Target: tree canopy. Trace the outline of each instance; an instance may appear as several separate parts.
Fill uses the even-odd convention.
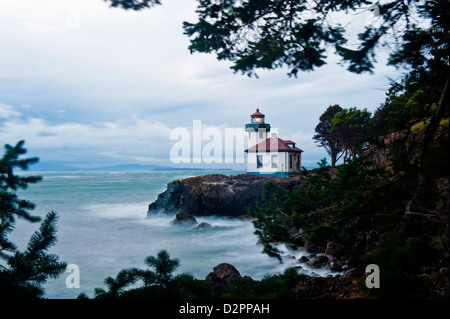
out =
[[[250,75],[256,75],[256,69],[273,69],[283,67],[289,68],[289,75],[297,76],[299,71],[311,71],[325,64],[329,49],[334,49],[351,72],[360,73],[373,71],[379,49],[383,51],[385,44],[390,46],[390,63],[394,65],[405,65],[423,68],[437,64],[444,64],[448,69],[448,24],[449,0],[428,1],[424,0],[411,1],[395,0],[374,3],[367,0],[318,0],[314,1],[272,0],[198,0],[198,22],[184,22],[183,27],[191,42],[189,48],[192,52],[215,53],[219,60],[227,60],[233,62],[232,70]],[[354,16],[365,11],[371,11],[376,19],[377,23],[368,23],[360,27],[357,39],[353,39],[342,24],[342,15]],[[161,4],[160,0],[105,0],[113,6],[128,9],[139,10]],[[435,57],[429,60],[430,55]]]
[[[367,111],[367,109],[360,110],[355,107],[348,109],[343,109],[334,116],[331,121],[332,125],[330,132],[342,146],[344,153],[344,162],[352,158],[354,158],[367,139],[367,135],[369,131],[369,127],[371,120],[371,113]]]
[[[332,120],[336,114],[343,110],[339,105],[333,105],[328,107],[324,113],[320,116],[319,121],[315,129],[316,134],[312,137],[315,141],[315,142],[319,143],[319,147],[324,147],[331,158],[331,166],[335,168],[336,161],[340,158],[339,154],[341,153],[343,149],[342,144],[337,135],[331,132],[333,123],[332,124]]]

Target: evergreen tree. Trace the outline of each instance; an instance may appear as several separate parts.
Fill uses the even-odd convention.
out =
[[[318,142],[320,147],[324,147],[331,158],[331,167],[335,167],[337,160],[343,155],[339,156],[343,149],[342,144],[337,135],[331,132],[332,128],[332,120],[336,114],[340,112],[343,109],[338,105],[332,105],[334,106],[329,106],[325,112],[319,118],[320,122],[315,129],[316,134],[312,138],[317,142]]]
[[[55,279],[66,269],[66,263],[58,261],[58,256],[47,252],[56,242],[56,225],[57,217],[55,212],[49,212],[43,220],[38,231],[32,235],[24,252],[19,251],[15,245],[7,237],[14,229],[16,217],[22,218],[30,222],[40,222],[40,217],[31,215],[29,211],[34,209],[35,205],[27,200],[19,199],[17,195],[17,189],[27,189],[28,185],[39,182],[42,178],[38,176],[21,176],[13,174],[15,168],[27,169],[29,165],[37,162],[39,158],[18,159],[21,155],[25,154],[24,141],[20,141],[15,146],[5,145],[6,152],[0,160],[0,296],[10,298],[38,298],[43,296],[44,292],[42,285],[50,278]]]
[[[367,109],[360,110],[356,108],[352,108],[348,109],[343,109],[334,116],[331,121],[332,126],[330,132],[342,146],[344,153],[344,162],[355,157],[363,146],[367,138],[371,121],[371,113],[367,111]]]
[[[29,215],[31,214],[27,211],[35,208],[34,204],[26,200],[19,199],[16,193],[17,189],[26,189],[29,184],[33,184],[39,182],[42,178],[38,176],[19,176],[13,174],[13,169],[18,168],[24,170],[28,169],[29,165],[38,162],[38,158],[34,157],[25,159],[19,159],[20,156],[26,153],[26,150],[23,146],[25,141],[21,141],[14,146],[5,145],[5,154],[0,160],[0,220],[3,225],[7,224],[14,225],[16,217],[22,218],[31,222],[36,222],[40,220],[40,217]]]

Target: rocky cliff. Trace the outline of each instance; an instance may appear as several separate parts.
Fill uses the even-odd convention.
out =
[[[298,177],[283,178],[273,177],[266,177],[253,175],[241,174],[234,176],[229,176],[217,174],[211,174],[197,177],[193,177],[182,180],[177,180],[168,184],[167,190],[158,195],[157,201],[150,204],[147,215],[158,213],[186,213],[195,216],[208,216],[212,215],[225,216],[239,216],[247,214],[246,207],[253,204],[260,199],[264,183],[269,182],[276,184],[287,189],[291,189],[294,185],[298,185],[300,181]]]

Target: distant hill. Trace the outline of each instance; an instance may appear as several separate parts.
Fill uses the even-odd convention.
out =
[[[79,171],[83,170],[83,169],[76,167],[63,164],[56,162],[39,162],[39,163],[32,165],[29,166],[29,171]]]

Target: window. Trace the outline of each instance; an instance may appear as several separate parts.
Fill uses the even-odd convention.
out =
[[[289,156],[289,168],[292,169],[293,167],[293,157],[291,153]]]
[[[257,168],[262,168],[263,166],[263,155],[257,155]]]
[[[260,129],[259,131],[258,129],[259,135],[259,139],[263,139],[264,137],[265,130],[264,129]]]
[[[300,169],[300,155],[297,155],[297,159],[296,166],[297,169]]]
[[[271,163],[272,163],[271,167],[274,168],[278,168],[278,155],[276,154],[272,154],[271,157]]]

